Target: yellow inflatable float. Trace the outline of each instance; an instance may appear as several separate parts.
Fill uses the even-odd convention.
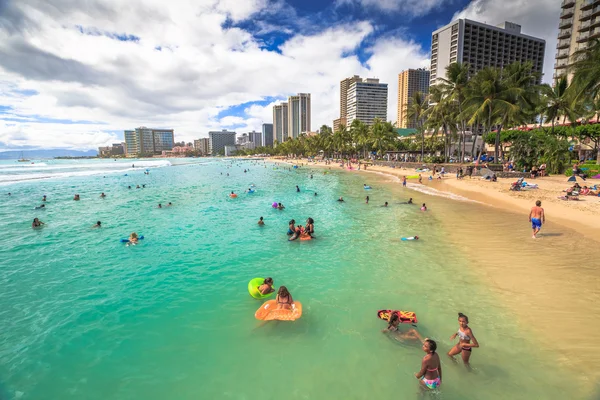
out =
[[[300,318],[302,314],[302,304],[297,301],[294,302],[291,309],[278,309],[277,306],[276,299],[267,301],[256,311],[255,316],[256,319],[264,321],[276,320],[285,321],[294,321]]]

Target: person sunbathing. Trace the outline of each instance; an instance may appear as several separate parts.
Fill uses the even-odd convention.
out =
[[[590,191],[590,189],[586,186],[584,186],[579,193],[581,195],[589,195]]]

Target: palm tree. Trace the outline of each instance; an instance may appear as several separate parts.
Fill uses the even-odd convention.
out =
[[[466,63],[452,63],[446,67],[446,78],[440,78],[441,83],[440,84],[445,96],[457,104],[458,114],[462,116],[463,108],[463,104],[466,98],[467,87],[469,82],[469,73],[470,65]],[[460,138],[462,143],[461,150],[461,163],[464,159],[465,151],[465,143],[466,121],[464,116],[459,119],[461,132]]]
[[[421,157],[421,163],[424,159],[424,118],[426,114],[429,107],[429,102],[427,96],[421,92],[416,92],[409,100],[405,110],[406,110],[407,119],[411,120],[416,121],[417,129],[422,136]]]
[[[457,102],[452,101],[445,91],[443,86],[439,85],[430,86],[429,99],[432,105],[424,114],[427,118],[426,127],[437,133],[441,127],[444,133],[444,143],[443,147],[444,151],[444,162],[448,162],[448,141],[450,132],[456,132],[456,116],[457,118],[456,108]]]
[[[573,76],[572,83],[579,98],[587,96],[592,99],[596,99],[600,94],[600,40],[596,39],[589,43],[587,48],[577,51],[574,55],[575,61],[570,68],[573,72]]]
[[[552,124],[551,132],[554,135],[555,122],[562,116],[569,118],[570,121],[575,121],[576,117],[572,105],[574,100],[573,91],[569,89],[568,81],[566,75],[559,78],[554,87],[552,87],[546,84],[541,86],[540,90],[542,95],[542,107],[541,111],[546,120],[550,120]]]
[[[373,149],[377,151],[378,155],[383,156],[384,150],[390,149],[393,145],[397,137],[393,126],[390,122],[386,122],[379,120],[381,119],[376,118],[373,123],[370,129],[370,136],[371,140],[370,142]]]
[[[361,121],[357,119],[352,121],[350,128],[350,135],[354,144],[355,144],[357,152],[361,150],[363,151],[363,157],[366,152],[366,149],[369,143],[369,127]]]

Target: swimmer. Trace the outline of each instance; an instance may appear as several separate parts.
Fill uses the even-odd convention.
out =
[[[296,191],[299,192],[300,192],[300,189],[298,185],[296,185]]]
[[[9,191],[7,195],[10,196],[11,196],[11,193]]]
[[[37,206],[33,209],[45,209],[45,205],[43,204],[39,206]]]
[[[289,221],[289,223],[287,235],[293,235],[296,230],[295,226],[295,222],[297,222],[293,219]]]
[[[278,291],[276,298],[277,308],[280,309],[291,309],[293,304],[293,299],[291,295],[285,286],[281,286]]]
[[[47,198],[46,194],[45,196],[44,194],[42,200],[44,202],[46,202]]]
[[[467,316],[462,313],[458,313],[458,317],[459,327],[458,331],[451,336],[449,340],[454,340],[458,336],[460,341],[448,352],[448,356],[455,362],[454,356],[460,353],[464,364],[469,368],[470,368],[469,362],[472,350],[472,348],[478,348],[479,346],[478,342],[468,324],[469,321]]]
[[[158,205],[158,208],[162,208],[162,204],[160,202]]]
[[[317,192],[316,193],[315,191],[314,196],[317,196]]]
[[[105,198],[106,196],[103,191],[100,196],[100,198]]]
[[[381,332],[385,333],[390,332],[394,332],[394,338],[400,341],[417,340],[422,342],[423,340],[422,336],[418,332],[418,331],[412,328],[405,332],[400,332],[398,328],[401,322],[398,314],[393,312],[388,323],[388,327]]]
[[[410,197],[407,203],[408,204],[413,204],[413,199],[411,198]]]
[[[425,203],[423,203],[421,209],[421,211],[427,211],[427,208]]]
[[[421,369],[415,376],[419,381],[422,389],[429,389],[431,390],[436,389],[441,385],[442,379],[442,368],[439,356],[436,352],[437,346],[436,342],[430,339],[426,338],[423,343],[422,349],[426,354],[423,359]]]
[[[313,175],[311,173],[310,178],[311,179],[313,179]]]
[[[140,185],[137,185],[136,188],[137,189],[141,188]]]
[[[388,202],[385,202],[383,206],[381,207],[388,207]]]
[[[41,225],[45,225],[45,223],[44,223],[37,218],[34,218],[33,222],[32,223],[32,228],[37,228],[43,226]]]
[[[287,240],[292,241],[293,241],[299,238],[301,234],[302,234],[304,230],[302,226],[300,225],[296,227],[294,232],[292,236]]]
[[[285,209],[285,205],[284,207],[282,203],[278,203],[277,209],[280,210],[281,210]]]
[[[128,186],[128,189],[131,189],[131,186]]]
[[[272,278],[268,277],[264,279],[264,283],[258,287],[258,291],[263,295],[265,295],[274,292],[274,290],[273,286],[274,282]]]
[[[101,221],[97,221],[97,223],[93,226],[91,227],[94,228],[101,228]]]
[[[127,246],[132,245],[136,245],[138,242],[138,237],[137,233],[133,232],[130,236],[127,243]]]
[[[145,188],[145,184],[144,185],[143,183],[142,188]]]
[[[305,233],[312,237],[314,237],[314,220],[310,217],[306,220]]]
[[[369,202],[369,196],[366,196],[366,204],[370,203]]]
[[[171,206],[172,206],[172,204],[170,201],[167,205],[168,207]]]
[[[343,197],[341,197],[336,201],[340,202],[344,202]]]
[[[259,219],[258,224],[259,226],[263,226],[265,225],[264,222],[262,215]]]
[[[73,199],[74,201],[78,201],[80,200],[80,196],[79,194],[75,194]]]

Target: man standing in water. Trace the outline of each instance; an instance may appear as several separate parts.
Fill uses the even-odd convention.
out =
[[[536,234],[537,235],[541,229],[543,223],[545,223],[545,215],[544,210],[541,206],[541,201],[537,199],[536,204],[531,210],[529,216],[529,220],[532,224],[533,234],[532,238],[537,238]]]

